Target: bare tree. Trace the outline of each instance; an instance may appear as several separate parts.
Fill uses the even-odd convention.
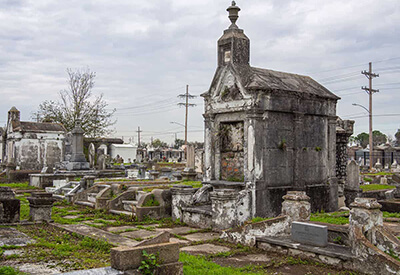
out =
[[[115,109],[109,110],[106,108],[108,105],[103,98],[103,94],[96,96],[92,96],[92,89],[94,85],[94,80],[96,73],[92,72],[88,69],[84,70],[75,70],[67,69],[68,77],[68,89],[60,91],[60,101],[55,101],[47,100],[40,104],[37,112],[33,114],[33,118],[43,122],[55,122],[63,124],[67,131],[71,131],[74,127],[76,120],[79,119],[82,121],[82,127],[87,137],[98,137],[106,135],[112,132],[109,128],[117,122],[111,119],[116,110]]]

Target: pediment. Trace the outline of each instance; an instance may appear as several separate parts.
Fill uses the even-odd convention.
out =
[[[212,98],[216,101],[221,102],[225,102],[241,100],[246,98],[246,93],[240,81],[238,76],[234,72],[234,71],[226,67],[220,70],[222,71],[217,72],[212,86],[210,90]]]

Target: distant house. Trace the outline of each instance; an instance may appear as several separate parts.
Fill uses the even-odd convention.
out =
[[[3,129],[1,159],[3,163],[14,163],[19,170],[40,170],[44,167],[54,167],[55,164],[63,161],[64,155],[64,142],[66,131],[63,125],[56,123],[41,123],[20,121],[20,111],[13,106],[8,112],[7,127]]]
[[[137,148],[135,145],[131,144],[111,144],[111,150],[110,155],[112,159],[122,158],[126,164],[128,161],[133,162],[137,157]]]

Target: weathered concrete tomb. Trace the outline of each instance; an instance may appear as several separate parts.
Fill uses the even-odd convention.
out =
[[[56,123],[43,123],[20,121],[20,111],[13,106],[8,113],[7,125],[3,133],[2,142],[1,160],[3,165],[7,164],[11,164],[22,170],[40,170],[44,167],[54,168],[56,163],[62,162],[64,155],[64,140],[66,131],[63,125]]]
[[[339,98],[313,79],[306,76],[253,67],[249,64],[250,56],[250,40],[236,24],[240,8],[234,3],[228,8],[231,24],[218,41],[218,66],[209,90],[202,94],[205,101],[205,136],[204,181],[212,185],[214,196],[223,189],[236,190],[236,207],[241,208],[240,203],[244,203],[242,197],[248,197],[248,205],[237,211],[238,220],[256,216],[277,216],[281,211],[282,197],[290,190],[305,191],[310,198],[312,211],[321,210],[332,211],[338,208],[338,187],[336,171],[336,105]]]

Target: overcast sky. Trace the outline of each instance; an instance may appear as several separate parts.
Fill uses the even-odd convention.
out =
[[[43,100],[57,100],[60,90],[67,88],[67,68],[89,68],[97,73],[94,94],[103,94],[110,107],[118,109],[114,117],[118,120],[114,136],[137,140],[136,128],[141,126],[143,141],[149,141],[152,136],[172,143],[176,132],[178,138],[184,139],[183,127],[169,122],[184,123],[184,109],[177,106],[180,99],[176,96],[185,92],[185,85],[189,84],[190,94],[198,95],[208,89],[216,68],[216,42],[229,25],[226,9],[231,1],[211,0],[190,1],[186,0],[117,0],[113,1],[99,0],[94,1],[78,0],[61,1],[49,0],[0,0],[0,126],[5,124],[8,110],[14,105],[19,109],[23,120],[31,120],[31,114]],[[338,103],[338,115],[345,119],[355,119],[355,133],[368,132],[368,113],[359,107],[353,107],[352,102],[368,107],[368,95],[359,88],[369,82],[360,72],[368,69],[368,62],[373,61],[373,71],[381,76],[374,80],[374,88],[381,90],[374,97],[374,128],[392,136],[400,126],[400,79],[400,15],[400,0],[341,0],[329,1],[307,0],[236,0],[241,10],[237,25],[244,30],[251,42],[251,66],[309,75],[342,98]],[[189,110],[189,141],[203,141],[203,99],[198,97],[191,102],[198,105]]]

